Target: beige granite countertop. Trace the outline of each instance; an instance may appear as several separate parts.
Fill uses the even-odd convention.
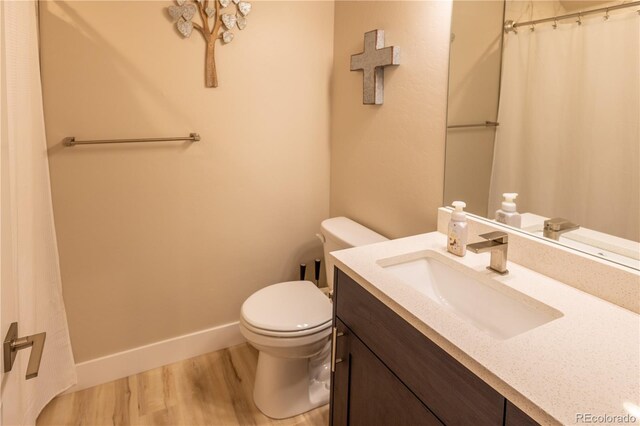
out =
[[[633,410],[640,410],[640,315],[511,262],[507,265],[510,273],[504,277],[488,271],[490,253],[477,254],[469,253],[462,259],[446,252],[446,236],[437,232],[424,234],[331,253],[339,268],[508,399],[541,424],[579,424],[578,413],[599,416],[629,416],[629,409],[635,416],[635,424],[640,423],[640,415]],[[496,339],[405,283],[378,264],[378,260],[407,255],[423,250],[431,250],[498,281],[561,312],[563,316],[543,325],[505,340]]]

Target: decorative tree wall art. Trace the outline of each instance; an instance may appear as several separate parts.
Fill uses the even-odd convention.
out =
[[[229,44],[234,38],[232,31],[236,27],[242,31],[247,25],[247,16],[253,7],[250,2],[237,0],[176,0],[177,5],[172,5],[167,8],[169,15],[173,20],[179,33],[185,38],[190,37],[194,29],[202,35],[206,44],[205,67],[205,87],[217,87],[218,83],[215,56],[216,41],[220,39],[223,44]],[[197,13],[200,18],[200,23],[192,22]]]

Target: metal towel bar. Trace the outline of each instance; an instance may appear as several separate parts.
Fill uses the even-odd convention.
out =
[[[486,121],[483,123],[466,124],[458,125],[451,125],[447,126],[447,129],[470,128],[477,127],[498,127],[500,123],[496,122],[490,121]]]
[[[63,140],[63,146],[72,147],[76,145],[108,144],[111,143],[129,143],[152,142],[181,141],[190,141],[195,142],[200,141],[200,135],[197,133],[190,133],[190,135],[186,137],[151,138],[137,139],[121,139],[99,140],[91,140],[79,141],[74,138],[76,137],[68,137]]]

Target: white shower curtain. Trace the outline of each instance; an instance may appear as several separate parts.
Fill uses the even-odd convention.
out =
[[[57,394],[76,383],[76,376],[63,301],[51,197],[43,112],[38,49],[38,34],[36,14],[36,1],[4,0],[0,2],[0,46],[2,58],[0,63],[1,89],[1,131],[0,172],[2,221],[0,246],[2,279],[2,337],[7,331],[9,321],[18,321],[19,336],[45,331],[47,335],[38,377],[25,381],[26,362],[29,356],[29,350],[19,351],[18,362],[12,371],[2,377],[2,408],[4,424],[32,425],[43,407]]]
[[[527,28],[521,28],[518,33],[505,35],[499,118],[500,126],[497,132],[489,203],[490,211],[499,208],[502,192],[519,192],[518,210],[550,217],[561,216],[595,230],[638,241],[640,236],[640,186],[640,17],[633,8],[604,20],[602,15],[583,19],[583,24],[561,22],[555,30],[550,23],[540,25],[532,32]]]

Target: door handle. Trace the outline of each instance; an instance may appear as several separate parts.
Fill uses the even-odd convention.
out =
[[[340,337],[344,336],[344,332],[339,332],[336,327],[333,327],[332,332],[332,341],[331,364],[331,372],[335,372],[335,365],[343,361],[342,359],[336,359],[337,342],[337,338]]]
[[[23,337],[18,337],[18,323],[14,322],[10,326],[3,343],[4,373],[11,371],[18,351],[22,349],[32,347],[26,373],[27,380],[38,376],[39,369],[46,337],[46,332]]]

